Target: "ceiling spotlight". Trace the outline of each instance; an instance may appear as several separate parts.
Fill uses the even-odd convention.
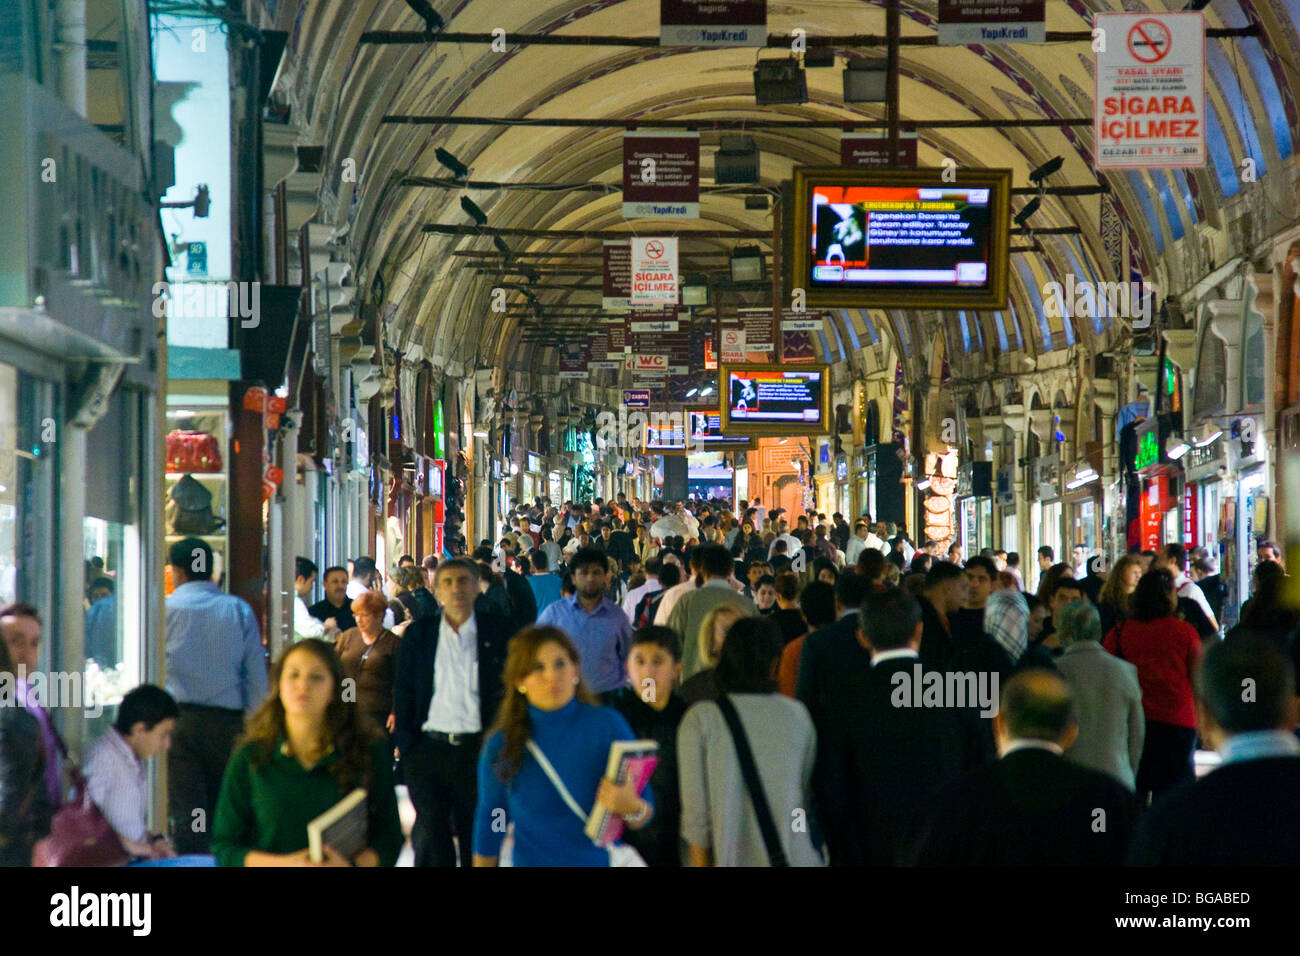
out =
[[[765,276],[765,262],[761,250],[756,246],[741,246],[734,249],[730,258],[731,279],[735,282],[757,282],[763,280]]]
[[[806,50],[804,57],[804,68],[824,68],[835,67],[835,51],[833,47],[827,46],[819,46]]]
[[[406,0],[407,5],[424,20],[426,33],[433,33],[442,30],[445,25],[445,21],[433,8],[429,0]]]
[[[1043,180],[1060,170],[1064,162],[1064,157],[1057,156],[1032,171],[1029,175],[1029,179],[1036,184],[1041,184]]]
[[[439,147],[435,149],[435,156],[438,162],[450,171],[456,179],[467,179],[470,169],[462,163],[454,156],[445,149]]]
[[[1166,450],[1166,456],[1172,460],[1179,460],[1189,451],[1191,446],[1183,441],[1178,441]]]
[[[783,445],[788,443],[788,437],[783,436],[778,440],[777,444]]]
[[[687,391],[686,396],[688,398],[694,397],[698,393],[698,388],[693,387]]]
[[[886,98],[887,76],[887,58],[877,56],[858,56],[847,60],[843,74],[843,98],[845,102],[884,102]]]
[[[712,394],[714,390],[712,386],[706,386],[700,393],[701,397],[707,397]]]
[[[1037,212],[1041,204],[1041,197],[1033,197],[1014,218],[1014,221],[1017,226],[1023,226],[1025,222]]]
[[[461,208],[480,226],[486,225],[487,221],[487,217],[480,207],[467,197],[461,197],[460,202]]]
[[[721,137],[719,147],[715,157],[714,181],[718,184],[744,184],[757,183],[759,179],[759,152],[754,137],[743,134],[726,134]]]
[[[793,56],[783,59],[758,60],[753,71],[756,103],[760,106],[786,104],[805,104],[808,100],[806,75],[797,58]]]

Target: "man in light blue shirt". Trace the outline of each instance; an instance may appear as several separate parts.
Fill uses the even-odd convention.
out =
[[[583,676],[593,691],[602,694],[621,688],[626,680],[625,663],[629,650],[632,627],[621,608],[604,596],[609,583],[608,561],[604,552],[595,548],[584,548],[577,552],[569,565],[576,591],[573,596],[555,601],[537,618],[537,626],[552,626],[564,631],[574,642],[579,651]]]
[[[224,770],[246,714],[251,714],[262,702],[268,691],[266,659],[257,619],[251,607],[241,598],[223,593],[212,580],[213,552],[203,538],[189,537],[173,544],[168,553],[176,588],[166,602],[166,690],[178,703],[180,712],[168,761],[169,806],[176,849],[180,853],[209,853],[208,835]]]
[[[102,669],[111,669],[118,663],[117,606],[115,595],[115,584],[112,578],[103,577],[93,580],[88,589],[91,605],[85,615],[85,647],[87,659],[94,659]]]
[[[526,579],[535,597],[539,613],[551,604],[561,599],[561,579],[557,574],[549,573],[549,556],[544,550],[536,549],[531,556],[532,573]]]

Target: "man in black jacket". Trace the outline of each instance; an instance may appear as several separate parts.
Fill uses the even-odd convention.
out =
[[[1063,755],[1077,735],[1068,687],[1060,676],[1040,669],[1018,672],[1003,688],[1000,713],[993,720],[1002,757],[995,763],[967,774],[942,790],[932,803],[914,857],[922,865],[955,866],[1117,865],[1122,862],[1136,812],[1132,794],[1110,776],[1067,761]]]
[[[485,732],[494,719],[503,694],[502,677],[508,641],[514,632],[513,622],[498,613],[474,607],[481,579],[476,563],[455,558],[438,564],[435,576],[435,594],[440,606],[438,612],[413,622],[403,636],[398,653],[394,685],[395,743],[401,755],[404,774],[417,815],[412,835],[416,866],[456,866],[469,867],[472,862],[472,831],[477,795],[477,760]],[[453,831],[458,843],[453,849]]]
[[[911,685],[918,677],[922,623],[919,602],[899,588],[868,596],[857,617],[856,643],[871,656],[870,669],[829,686],[818,731],[817,766],[813,781],[817,807],[833,866],[894,865],[917,811],[941,787],[963,773],[993,760],[992,749],[978,722],[978,699],[944,701],[942,706],[915,706]]]
[[[947,670],[955,663],[958,647],[954,638],[949,616],[962,607],[968,597],[968,581],[962,568],[949,562],[935,561],[926,573],[925,586],[919,598],[922,610],[923,634],[919,651],[921,663],[928,670]]]
[[[522,575],[510,568],[509,561],[515,556],[515,551],[508,541],[503,543],[502,559],[495,561],[491,549],[481,547],[477,549],[474,556],[476,560],[489,563],[501,574],[513,615],[513,629],[511,633],[534,623],[537,617],[536,599],[532,589]]]
[[[795,697],[805,704],[820,734],[820,724],[827,702],[827,695],[833,686],[866,673],[870,668],[871,661],[870,652],[857,641],[858,611],[871,590],[870,581],[855,572],[846,570],[836,581],[834,598],[837,621],[809,634],[805,640],[800,658]]]
[[[1128,863],[1145,866],[1300,866],[1300,818],[1285,796],[1300,791],[1300,744],[1294,734],[1297,721],[1294,669],[1274,641],[1257,635],[1237,633],[1223,642],[1213,643],[1202,658],[1198,684],[1202,738],[1221,753],[1222,764],[1202,778],[1181,784],[1157,801],[1141,821],[1129,850]]]

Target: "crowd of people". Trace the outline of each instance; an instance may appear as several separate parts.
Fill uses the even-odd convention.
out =
[[[292,642],[268,668],[252,609],[211,582],[212,554],[201,538],[177,542],[169,553],[176,590],[167,600],[167,686],[134,689],[84,762],[88,789],[131,858],[210,853],[220,865],[393,865],[403,845],[394,785],[404,783],[416,813],[410,840],[416,866],[1167,864],[1300,864],[1300,827],[1275,798],[1300,781],[1296,672],[1300,618],[1277,547],[1262,541],[1251,594],[1234,629],[1221,633],[1223,591],[1208,557],[1175,544],[1105,564],[1080,548],[1064,563],[1040,548],[1033,592],[1017,554],[915,544],[891,523],[764,508],[760,503],[612,501],[514,504],[496,540],[483,540],[468,554],[401,558],[385,577],[368,556],[323,570],[297,559]],[[21,707],[0,709],[0,863],[24,865],[66,796],[61,777],[69,759],[47,714],[20,689]],[[359,787],[366,792],[367,845],[346,857],[329,845],[313,863],[306,825]],[[35,608],[17,604],[0,611],[0,672],[35,671],[41,626]],[[607,778],[611,746],[621,741],[655,741],[658,762],[647,786]],[[170,833],[148,834],[145,762],[167,753]],[[621,817],[624,837],[611,850],[585,833],[594,813]],[[1198,779],[1194,759],[1197,749],[1218,751],[1222,765]]]

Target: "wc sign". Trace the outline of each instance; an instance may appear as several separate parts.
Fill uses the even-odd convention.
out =
[[[1203,12],[1180,13],[1097,14],[1094,44],[1097,54],[1095,112],[1096,168],[1181,168],[1205,166],[1207,158],[1205,128],[1205,24]]]

